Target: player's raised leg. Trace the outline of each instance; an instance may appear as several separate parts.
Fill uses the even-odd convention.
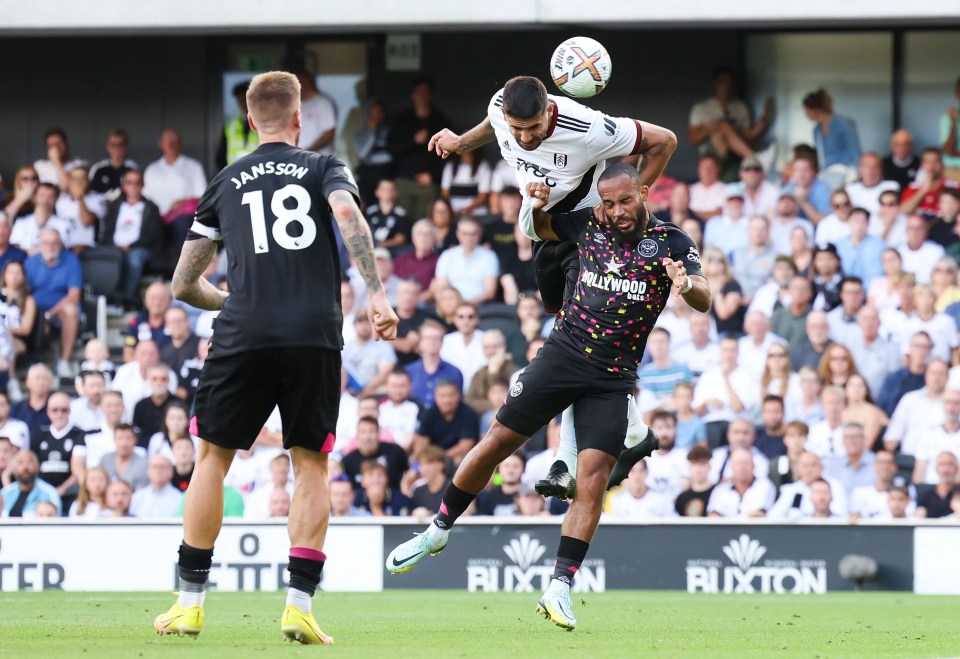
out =
[[[285,639],[306,644],[333,644],[333,638],[323,632],[312,615],[312,598],[319,584],[326,557],[322,550],[328,526],[330,506],[327,470],[327,453],[314,451],[295,445],[291,450],[294,473],[294,492],[288,520],[288,528],[291,544],[288,566],[290,577],[285,609],[281,618],[281,631]]]
[[[197,636],[201,630],[204,619],[203,607],[207,582],[212,563],[213,547],[222,525],[223,513],[223,482],[236,451],[201,440],[195,468],[184,501],[184,536],[179,551],[178,567],[180,584],[180,593],[177,601],[167,612],[156,617],[155,628],[158,634],[172,634]]]
[[[644,423],[635,402],[634,397],[630,395],[627,402],[627,416],[628,422],[627,431],[624,441],[624,449],[621,453],[612,471],[608,484],[608,489],[619,485],[627,476],[634,465],[644,458],[649,456],[659,448],[658,438],[651,428]]]

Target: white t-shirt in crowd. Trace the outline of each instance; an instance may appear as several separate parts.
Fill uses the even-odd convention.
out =
[[[943,313],[936,313],[928,320],[923,320],[915,313],[905,319],[900,332],[901,341],[900,348],[902,353],[907,354],[911,338],[921,331],[925,332],[930,336],[932,343],[932,357],[951,363],[952,351],[960,345],[957,325],[953,318]]]
[[[675,447],[664,454],[659,451],[654,451],[652,455],[646,458],[647,473],[646,484],[651,490],[667,496],[672,502],[683,490],[689,477],[689,466],[686,449]]]
[[[609,497],[609,515],[613,517],[631,519],[644,519],[672,517],[676,515],[672,499],[664,494],[648,489],[642,498],[635,498],[625,487]]]
[[[462,246],[456,246],[448,249],[441,254],[438,260],[436,268],[436,276],[446,278],[450,286],[456,289],[465,300],[470,300],[482,294],[484,290],[484,285],[487,278],[499,276],[500,272],[498,256],[491,250],[482,246],[475,247],[472,253],[468,258]]]
[[[449,162],[445,165],[441,179],[441,189],[451,190],[449,200],[454,211],[459,211],[472,203],[475,197],[458,195],[456,191],[457,186],[477,186],[477,193],[489,193],[491,189],[491,169],[487,162],[481,160],[474,172],[474,167],[465,163],[457,163]],[[483,215],[487,212],[487,208],[483,206],[474,210],[474,215],[478,216]]]
[[[925,241],[918,249],[913,250],[906,244],[901,245],[898,250],[902,260],[902,268],[904,272],[914,273],[917,284],[930,284],[932,271],[937,260],[943,256],[945,252],[942,246],[931,241]]]
[[[125,247],[131,245],[139,239],[141,232],[143,215],[145,206],[145,202],[142,200],[134,204],[130,204],[126,201],[122,202],[119,208],[115,231],[112,237],[114,245],[121,247]]]
[[[742,495],[735,489],[732,481],[721,483],[714,487],[708,500],[707,513],[716,513],[723,517],[745,517],[751,512],[760,510],[769,511],[775,502],[775,489],[771,481],[765,477],[755,479]]]
[[[197,160],[181,154],[172,164],[161,158],[147,166],[143,176],[144,181],[143,196],[157,204],[161,215],[168,213],[175,202],[186,199],[200,199],[205,189],[207,181],[202,166]]]
[[[41,227],[33,213],[19,218],[14,222],[11,232],[9,242],[25,251],[38,249]],[[47,219],[43,227],[57,230],[63,243],[67,246],[66,239],[69,234],[69,223],[55,215]]]
[[[939,478],[936,469],[937,459],[942,452],[951,452],[960,462],[960,430],[948,434],[942,425],[931,429],[920,437],[916,446],[915,459],[926,461],[926,469],[923,482],[933,484],[939,483]]]
[[[30,448],[30,433],[29,428],[26,423],[18,419],[8,418],[6,422],[0,428],[0,436],[9,438],[14,446],[21,450],[25,450]]]
[[[55,208],[56,216],[63,220],[66,225],[62,237],[65,247],[70,248],[77,246],[93,246],[95,242],[96,221],[88,226],[84,226],[80,218],[79,202],[65,193],[58,197]],[[106,202],[103,195],[95,192],[88,192],[83,199],[87,209],[96,216],[97,220],[102,220],[106,212]]]
[[[851,203],[854,208],[860,207],[865,209],[871,214],[876,213],[880,207],[880,196],[883,192],[888,191],[900,192],[900,187],[897,182],[889,180],[884,180],[872,187],[865,186],[863,182],[859,180],[846,186],[846,192],[850,199]]]
[[[323,133],[335,128],[337,123],[336,108],[332,100],[320,92],[317,96],[301,102],[301,131],[298,143],[299,148],[305,148],[317,140]],[[334,141],[315,152],[324,155],[332,155]]]

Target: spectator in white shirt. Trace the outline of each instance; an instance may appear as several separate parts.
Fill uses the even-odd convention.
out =
[[[646,458],[647,470],[646,484],[652,490],[666,496],[672,501],[689,486],[690,470],[687,458],[687,450],[676,446],[677,417],[674,413],[663,410],[655,410],[652,415],[650,425],[659,440],[659,448]]]
[[[659,492],[651,490],[647,484],[647,470],[645,461],[641,460],[633,466],[620,490],[609,495],[607,502],[607,507],[611,517],[633,519],[644,519],[672,517],[676,515],[671,498]]]
[[[741,366],[753,374],[758,376],[763,372],[766,362],[767,353],[773,345],[787,346],[786,340],[772,333],[770,319],[760,312],[755,311],[747,315],[744,324],[745,335],[739,339],[738,362]]]
[[[724,186],[719,181],[716,185],[721,187],[723,196],[722,214],[709,215],[704,231],[703,242],[706,249],[715,248],[721,250],[728,257],[733,252],[748,245],[748,237],[747,226],[749,221],[744,212],[744,189],[741,183],[732,183]],[[705,162],[713,162],[711,159]]]
[[[754,156],[748,156],[741,161],[739,172],[741,182],[744,186],[744,211],[747,216],[762,216],[768,219],[772,217],[778,200],[779,189],[775,184],[765,179],[763,166],[759,159]]]
[[[891,342],[879,337],[880,322],[878,311],[873,307],[868,305],[863,307],[857,314],[857,323],[860,330],[860,341],[849,346],[858,371],[867,383],[870,392],[874,399],[878,397],[884,380],[888,375],[901,367],[902,360],[899,347]]]
[[[907,317],[902,329],[901,352],[905,355],[909,348],[909,339],[919,332],[925,332],[931,339],[933,343],[932,356],[951,363],[960,343],[958,339],[958,329],[953,317],[935,311],[936,294],[929,285],[917,285],[913,291],[913,299],[915,306],[915,312]]]
[[[101,408],[102,401],[106,386],[103,373],[96,371],[86,371],[81,374],[81,388],[78,393],[83,394],[71,402],[70,420],[72,424],[85,432],[89,432],[101,428],[104,420],[104,414]]]
[[[55,215],[55,206],[60,193],[56,186],[46,183],[42,183],[37,186],[33,196],[34,209],[32,213],[16,219],[10,233],[9,243],[18,247],[31,255],[39,252],[41,229],[49,228],[57,230],[61,237],[61,243],[66,234],[67,225],[63,220]]]
[[[743,448],[733,449],[730,455],[730,480],[716,485],[710,495],[707,507],[708,517],[765,517],[775,502],[775,489],[766,474],[758,476],[755,472],[754,461],[749,451]]]
[[[465,302],[458,306],[455,313],[453,323],[457,331],[446,334],[443,338],[440,354],[440,358],[456,367],[462,373],[465,387],[471,382],[475,373],[487,363],[487,358],[483,349],[483,331],[477,329],[479,322],[479,314],[476,306]]]
[[[391,434],[397,444],[406,450],[409,449],[416,426],[420,408],[410,397],[411,393],[411,383],[409,374],[401,368],[397,368],[388,374],[386,382],[386,399],[379,406],[380,415],[379,420],[380,426]]]
[[[718,484],[732,477],[732,459],[734,452],[738,449],[743,449],[749,452],[754,462],[755,474],[758,478],[766,477],[770,469],[770,461],[759,449],[754,446],[755,436],[755,429],[751,421],[744,419],[736,419],[730,423],[727,432],[727,446],[720,446],[714,450],[710,462],[710,481]]]
[[[87,165],[85,160],[78,158],[71,158],[69,151],[69,142],[66,134],[61,128],[51,128],[45,132],[44,137],[47,159],[37,160],[33,166],[38,175],[40,182],[47,183],[57,186],[59,190],[64,190],[68,187],[67,174],[76,167]]]
[[[747,369],[738,369],[738,342],[736,338],[728,337],[720,341],[720,366],[704,372],[698,381],[694,391],[693,406],[698,415],[702,416],[707,428],[708,440],[711,446],[719,446],[725,433],[727,425],[737,416],[749,416],[753,407],[758,403],[757,378]]]
[[[344,368],[357,382],[360,387],[359,396],[383,393],[388,375],[396,365],[396,356],[393,348],[389,343],[373,339],[373,328],[369,320],[365,309],[361,309],[356,314],[354,319],[355,339],[345,345],[342,352]]]
[[[690,209],[698,216],[704,218],[713,218],[720,214],[724,199],[726,186],[720,178],[721,169],[716,156],[706,154],[701,156],[698,162],[698,181],[690,187]],[[742,192],[740,196],[742,213]]]
[[[710,315],[695,312],[690,315],[689,321],[689,328],[691,340],[684,343],[678,348],[672,350],[672,357],[675,361],[687,366],[695,378],[699,378],[702,373],[720,366],[720,350],[719,345],[711,336]]]
[[[907,216],[900,211],[900,194],[893,191],[887,191],[880,194],[878,210],[871,216],[867,232],[884,240],[885,244],[897,249],[906,243],[907,237],[906,232]]]
[[[147,471],[149,485],[138,490],[133,494],[130,505],[130,515],[142,519],[164,519],[176,517],[182,501],[183,495],[179,490],[171,485],[173,470],[172,464],[168,458],[161,455],[155,455],[150,459]]]
[[[787,191],[781,191],[776,210],[770,224],[770,238],[772,246],[777,254],[792,254],[794,250],[791,246],[791,235],[794,229],[798,227],[802,228],[807,238],[807,244],[812,246],[814,236],[813,225],[807,220],[799,217],[799,206],[794,193]]]
[[[500,271],[498,258],[492,250],[480,245],[482,230],[480,224],[471,218],[462,218],[457,222],[456,235],[460,244],[443,252],[438,259],[435,278],[433,284],[435,292],[447,287],[452,287],[458,291],[465,301],[477,304],[493,300],[496,294]]]
[[[90,184],[87,167],[79,166],[72,169],[67,175],[68,186],[59,196],[56,203],[56,216],[64,222],[63,240],[65,247],[79,253],[83,248],[93,246],[95,242],[95,230],[98,222],[103,219],[106,209],[103,195],[89,190]]]
[[[844,388],[834,385],[825,387],[821,395],[822,408],[825,418],[821,421],[811,426],[805,449],[822,458],[837,456],[843,457],[847,454],[843,442],[843,415],[846,399]]]
[[[848,194],[842,188],[831,193],[830,203],[833,212],[825,216],[817,223],[815,233],[815,244],[819,247],[823,247],[830,243],[836,244],[840,240],[849,236],[851,232],[848,222],[854,207]]]
[[[769,221],[764,216],[754,216],[749,219],[747,228],[748,238],[748,244],[735,250],[731,257],[733,265],[733,275],[743,289],[744,301],[745,306],[749,304],[758,290],[765,284],[772,274],[777,254],[770,244],[769,237]]]
[[[849,510],[851,520],[862,518],[872,518],[884,515],[888,509],[887,500],[889,492],[895,480],[899,480],[897,464],[893,453],[886,450],[880,450],[876,452],[873,467],[875,479],[873,484],[855,487],[851,495]]]
[[[21,420],[10,417],[11,405],[8,395],[4,392],[0,391],[0,437],[5,437],[9,439],[15,450],[28,450],[30,447],[30,436],[31,432],[28,425]],[[4,475],[1,469],[0,471],[0,476]],[[44,400],[43,409],[45,409],[46,405]]]
[[[290,472],[291,463],[289,456],[285,453],[279,453],[270,461],[269,468],[271,479],[269,483],[256,485],[253,491],[245,497],[244,514],[244,519],[266,519],[271,516],[272,497],[278,491],[286,492],[289,496],[293,496],[294,486]]]
[[[804,451],[797,460],[797,472],[800,479],[782,486],[778,498],[769,513],[769,517],[773,519],[793,519],[811,516],[814,506],[811,496],[811,485],[816,481],[822,479],[827,481],[831,487],[831,511],[838,516],[845,516],[848,511],[847,500],[843,485],[834,478],[824,475],[822,463],[819,457],[808,451]]]
[[[938,480],[936,465],[938,456],[944,452],[950,452],[960,460],[960,391],[948,389],[943,394],[944,423],[936,428],[932,428],[919,439],[915,456],[916,460],[913,475],[913,483],[923,483],[936,484]]]
[[[810,500],[812,508],[810,511],[801,511],[801,518],[808,518],[823,519],[834,518],[840,518],[840,516],[832,511],[831,507],[833,499],[831,484],[826,480],[821,478],[814,481],[810,485]]]
[[[159,351],[156,345],[152,340],[146,339],[138,342],[134,351],[134,359],[118,368],[111,386],[113,390],[121,392],[126,410],[126,418],[133,419],[133,409],[139,401],[151,395],[151,388],[147,380],[147,372],[150,367],[159,364]],[[169,376],[169,392],[175,395],[178,381],[176,374],[168,368]]]
[[[906,519],[914,516],[914,513],[910,509],[912,502],[909,489],[903,486],[894,486],[890,488],[887,499],[887,509],[877,517],[884,519]]]
[[[98,429],[89,432],[85,437],[85,443],[87,448],[86,459],[86,468],[90,469],[99,466],[104,455],[115,449],[114,434],[116,427],[122,423],[125,410],[122,395],[116,391],[107,391],[103,394],[100,408],[104,419]]]
[[[887,449],[893,451],[899,450],[904,455],[914,455],[921,438],[933,428],[943,424],[945,418],[943,400],[948,379],[949,365],[942,360],[934,359],[927,364],[925,375],[925,386],[918,390],[909,392],[903,395],[896,407],[884,436],[884,444]]]
[[[774,312],[780,307],[789,307],[792,299],[788,289],[791,281],[798,273],[796,265],[789,255],[778,255],[775,259],[772,273],[767,282],[757,290],[746,312],[758,311],[772,319]]]
[[[143,174],[143,195],[157,205],[164,222],[170,230],[172,247],[178,254],[189,229],[200,198],[205,190],[207,180],[201,165],[197,160],[182,154],[182,142],[179,134],[173,128],[165,128],[161,134],[158,144],[163,156],[147,166]]]
[[[850,348],[861,343],[863,339],[862,331],[857,323],[857,315],[863,307],[865,302],[864,286],[862,281],[859,277],[848,276],[841,280],[839,290],[841,305],[833,309],[827,313],[829,328],[829,337],[831,341],[842,344]]]
[[[322,155],[332,155],[333,151],[337,121],[337,115],[336,108],[332,100],[318,90],[315,78],[302,68],[294,72],[301,86],[301,129],[297,147],[302,149],[316,152]]]
[[[906,243],[898,249],[902,259],[902,266],[904,271],[915,275],[918,284],[930,284],[933,266],[944,254],[944,248],[936,243],[927,240],[928,232],[928,223],[922,216],[914,214],[908,217],[906,225]]]
[[[883,179],[882,159],[880,155],[874,152],[865,152],[860,156],[859,169],[859,180],[846,186],[846,191],[855,207],[865,208],[872,214],[876,213],[880,206],[880,195],[887,191],[900,192],[900,187],[897,182]]]

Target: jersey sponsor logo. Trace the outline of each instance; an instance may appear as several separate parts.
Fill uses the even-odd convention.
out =
[[[562,153],[554,153],[554,163],[558,168],[562,168],[566,166],[567,162],[567,158],[566,154]]]
[[[534,177],[543,179],[543,182],[549,187],[557,187],[557,181],[549,176],[550,170],[540,168],[537,164],[518,158],[517,161],[517,169],[533,175]]]
[[[507,150],[511,150],[511,146],[509,142],[509,140],[504,140],[502,143],[502,147]]]
[[[686,258],[690,261],[698,263],[701,263],[701,259],[698,250],[694,247],[690,247]]]
[[[271,175],[284,176],[295,176],[298,180],[303,178],[309,170],[307,167],[299,166],[293,163],[276,163],[272,161],[265,162],[254,165],[247,171],[241,172],[239,179],[235,177],[230,179],[238,190],[247,183],[255,180],[261,176]]]
[[[654,256],[659,252],[659,247],[656,241],[649,239],[643,239],[638,247],[638,250],[642,257],[649,258]]]
[[[615,134],[617,126],[615,122],[609,117],[605,116],[603,120],[604,125],[604,129],[607,135],[612,136]]]
[[[517,381],[513,386],[510,391],[510,396],[515,398],[521,394],[523,390],[523,382]]]
[[[593,234],[593,238],[594,242],[598,243],[602,243],[606,241],[606,237],[603,233],[597,232]]]
[[[647,286],[646,282],[614,276],[605,276],[599,273],[591,271],[584,271],[581,276],[581,282],[586,286],[609,292],[620,294],[626,294],[629,301],[643,301],[643,296],[646,292]]]

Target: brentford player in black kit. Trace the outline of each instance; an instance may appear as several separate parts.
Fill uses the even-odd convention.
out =
[[[550,188],[542,183],[529,183],[519,226],[534,240],[570,241],[577,245],[581,275],[572,296],[564,304],[549,339],[512,388],[492,427],[482,441],[467,455],[445,493],[438,514],[426,531],[398,547],[387,557],[386,568],[395,573],[406,571],[428,554],[436,554],[446,546],[452,525],[489,481],[497,464],[524,445],[529,436],[564,408],[573,403],[579,455],[577,492],[563,523],[553,580],[539,601],[538,611],[557,625],[570,630],[576,626],[569,590],[598,524],[608,479],[621,450],[627,422],[622,406],[635,387],[636,370],[648,336],[672,291],[682,297],[690,307],[706,313],[712,300],[693,240],[677,227],[651,216],[645,205],[649,190],[634,167],[620,163],[605,170],[597,182],[601,203],[595,208],[551,215],[541,210],[549,200]]]
[[[334,216],[351,257],[369,289],[368,315],[377,338],[394,339],[398,320],[387,301],[376,267],[370,230],[357,205],[358,192],[352,173],[340,160],[296,148],[301,126],[300,86],[295,75],[273,71],[255,76],[247,90],[248,120],[259,137],[260,147],[218,173],[205,191],[173,278],[174,296],[198,308],[220,310],[209,354],[202,370],[195,399],[195,423],[191,431],[201,438],[196,466],[184,501],[184,536],[179,552],[180,595],[176,604],[154,621],[157,633],[196,636],[202,628],[204,592],[223,515],[223,480],[238,449],[249,450],[275,406],[282,416],[284,447],[290,450],[295,478],[288,524],[290,541],[288,602],[280,620],[283,637],[303,643],[330,644],[333,640],[322,631],[311,613],[311,599],[320,580],[325,558],[323,549],[330,509],[326,459],[334,444],[339,404],[343,320],[339,297],[340,267],[330,214]],[[229,250],[228,296],[201,276],[220,242]]]

